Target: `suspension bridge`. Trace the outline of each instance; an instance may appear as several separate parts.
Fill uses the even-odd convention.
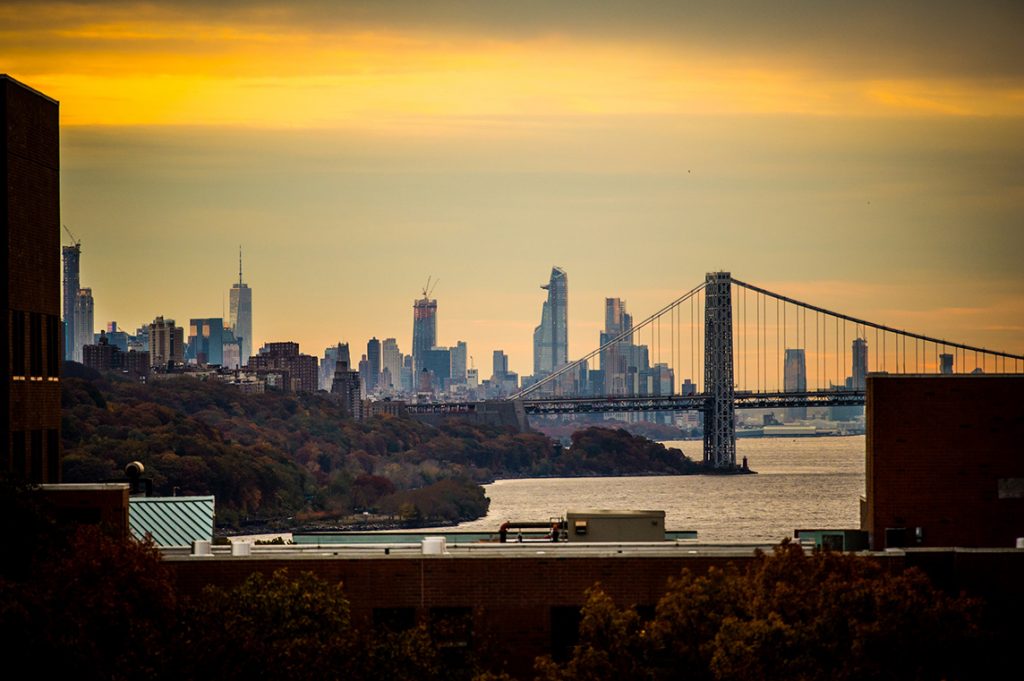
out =
[[[871,372],[906,374],[1017,373],[1024,371],[1024,356],[942,339],[850,316],[768,290],[732,277],[729,272],[712,272],[701,283],[635,325],[629,320],[594,350],[509,397],[529,415],[597,413],[700,411],[704,420],[703,456],[705,464],[721,470],[736,469],[736,408],[796,409],[819,406],[859,406],[865,403],[866,375]],[[413,410],[455,414],[473,410],[473,404],[440,404],[413,405]],[[589,369],[596,358],[601,369]],[[678,378],[684,375],[690,377],[680,385]]]

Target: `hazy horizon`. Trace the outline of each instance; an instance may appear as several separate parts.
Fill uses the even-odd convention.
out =
[[[605,297],[621,297],[637,321],[718,271],[824,307],[934,336],[1024,355],[1024,43],[1018,38],[1024,10],[1020,3],[895,3],[877,7],[826,2],[746,3],[519,3],[514,7],[469,3],[204,3],[182,0],[164,3],[0,2],[0,69],[61,102],[62,219],[82,242],[81,285],[93,289],[97,330],[113,319],[129,331],[161,314],[187,327],[189,318],[227,315],[227,291],[237,278],[238,245],[245,250],[245,280],[253,289],[254,343],[295,339],[309,355],[343,340],[358,359],[370,337],[396,337],[403,352],[411,351],[412,303],[430,275],[437,284],[439,345],[465,340],[483,378],[490,375],[491,351],[501,347],[520,376],[532,373],[532,339],[552,265],[566,269],[569,285],[569,351],[574,359],[597,346]]]

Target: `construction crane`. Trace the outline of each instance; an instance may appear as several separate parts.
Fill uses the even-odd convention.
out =
[[[76,237],[71,231],[69,227],[65,224],[63,224],[63,228],[68,234],[71,239],[73,244],[76,248],[80,249],[81,240],[76,238]]]
[[[428,275],[428,279],[425,286],[423,287],[422,291],[424,299],[427,299],[432,292],[436,287],[439,279],[434,280],[433,286],[431,286],[431,281],[432,275]]]

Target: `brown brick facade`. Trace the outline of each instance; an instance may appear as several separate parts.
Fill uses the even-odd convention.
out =
[[[4,470],[37,482],[55,482],[60,480],[60,397],[59,380],[63,350],[60,315],[60,236],[58,103],[4,75],[0,77],[0,205],[0,222],[2,226],[5,272],[2,278],[5,309],[2,319],[3,382],[7,385],[9,409],[2,436],[6,451],[1,464]]]
[[[869,531],[873,549],[880,550],[890,545],[988,547],[1014,547],[1016,537],[1024,537],[1024,375],[879,376],[867,378],[867,445],[865,529]]]

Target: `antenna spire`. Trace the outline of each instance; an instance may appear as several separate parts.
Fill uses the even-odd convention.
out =
[[[241,287],[243,283],[242,272],[242,247],[240,244],[239,249],[239,286]]]

